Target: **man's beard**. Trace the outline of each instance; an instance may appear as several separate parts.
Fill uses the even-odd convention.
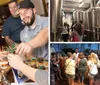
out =
[[[34,23],[35,19],[35,16],[32,10],[32,16],[31,21],[26,23],[24,22],[25,25],[30,26]]]

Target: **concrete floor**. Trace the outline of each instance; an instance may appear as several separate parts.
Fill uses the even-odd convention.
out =
[[[62,80],[57,81],[57,84],[55,85],[69,85],[67,80],[64,79]],[[95,85],[100,85],[100,79],[98,79],[95,81]],[[85,85],[89,85],[88,82],[89,84],[88,78],[84,84]],[[74,84],[76,85],[80,85],[82,84],[75,81]]]
[[[57,80],[56,84],[57,83],[56,85],[69,85],[68,82],[68,80],[66,79],[61,79]],[[98,70],[98,73],[96,77],[95,78],[95,84],[93,85],[100,85],[100,67]],[[87,85],[89,85],[89,79],[87,78],[85,78],[84,84]],[[75,83],[74,81],[75,85],[80,85],[82,84],[75,81]]]

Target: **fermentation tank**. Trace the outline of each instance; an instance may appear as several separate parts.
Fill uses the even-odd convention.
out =
[[[50,0],[50,7],[51,5],[50,14],[50,23],[51,21],[50,28],[51,26],[51,31],[54,35],[53,38],[55,42],[57,39],[58,28],[62,26],[62,0]]]

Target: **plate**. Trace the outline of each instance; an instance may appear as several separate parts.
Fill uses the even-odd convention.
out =
[[[0,68],[4,70],[8,68],[9,66],[7,64],[9,63],[6,61],[2,61],[4,62],[0,62]],[[6,66],[3,66],[1,65],[5,65]]]
[[[1,67],[2,70],[4,70],[8,68],[9,67],[4,66],[6,67]]]

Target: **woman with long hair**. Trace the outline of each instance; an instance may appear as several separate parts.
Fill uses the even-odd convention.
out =
[[[82,43],[82,26],[80,22],[79,22],[75,24],[74,29],[72,35],[73,39],[72,40],[73,42],[77,42],[81,41]]]
[[[94,85],[94,77],[96,76],[98,72],[97,65],[96,66],[97,62],[96,58],[92,57],[94,56],[89,55],[88,58],[88,63],[87,61],[89,71],[88,76],[89,76],[90,84],[88,85]]]
[[[82,51],[80,54],[79,52],[78,60],[77,65],[78,63],[78,69],[79,79],[79,83],[80,81],[82,85],[84,85],[84,80],[85,74],[87,67],[87,59],[86,59],[84,54],[83,53]]]

